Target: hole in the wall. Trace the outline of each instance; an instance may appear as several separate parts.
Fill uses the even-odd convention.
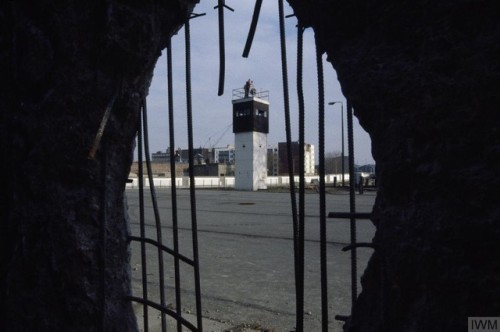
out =
[[[240,57],[252,15],[253,3],[241,3],[231,0],[226,2],[235,10],[225,12],[226,75],[224,95],[218,98],[217,90],[219,63],[217,11],[213,9],[213,4],[203,0],[194,10],[198,13],[206,13],[208,15],[191,20],[192,78],[192,100],[194,116],[194,147],[211,148],[214,142],[213,138],[221,136],[216,147],[223,147],[234,144],[234,136],[230,129],[222,135],[226,127],[232,120],[231,89],[242,88],[248,78],[252,79],[257,90],[270,90],[270,110],[262,115],[269,117],[268,146],[277,147],[279,142],[285,142],[283,87],[281,76],[278,23],[278,9],[276,3],[263,4],[254,42],[248,58]],[[150,131],[151,151],[165,151],[168,147],[167,97],[166,56],[164,50],[156,65],[148,98],[151,126]],[[176,146],[187,148],[185,80],[185,69],[183,28],[172,38],[174,93],[174,104],[176,120]],[[313,32],[309,29],[305,31],[304,48],[309,51],[304,53],[304,84],[307,112],[305,142],[316,145],[316,161],[317,159],[317,83]],[[296,80],[296,18],[285,19],[287,35],[287,48],[290,104],[292,111],[292,140],[298,139],[296,112],[297,105]],[[327,127],[325,141],[326,152],[336,153],[341,151],[340,107],[325,105]],[[355,162],[360,165],[373,164],[370,137],[354,118],[354,128],[356,143]],[[346,104],[334,69],[324,55],[325,80],[326,102],[340,100],[344,101],[344,118]],[[289,13],[293,11],[285,1],[285,12]]]
[[[269,145],[275,145],[285,140],[282,87],[280,67],[275,64],[280,63],[279,52],[270,52],[269,49],[278,49],[280,36],[270,34],[256,35],[256,46],[252,50],[249,59],[241,59],[237,42],[246,37],[246,29],[226,29],[226,96],[217,97],[218,62],[211,60],[218,58],[215,37],[218,30],[209,22],[202,22],[208,19],[209,15],[191,21],[191,37],[192,59],[203,58],[205,61],[192,61],[192,96],[194,116],[194,130],[195,152],[198,147],[207,148],[206,143],[214,132],[220,131],[231,117],[231,103],[227,97],[232,89],[242,87],[247,77],[252,77],[257,88],[271,90],[271,103],[269,111],[261,112],[257,110],[257,116],[269,117],[270,122]],[[149,97],[151,151],[165,151],[168,143],[167,113],[165,57],[161,57],[157,65]],[[182,38],[173,38],[174,66],[174,105],[176,121],[176,145],[186,148],[186,136],[185,113],[186,107],[184,87],[184,47]],[[306,123],[306,143],[317,144],[317,113],[315,109],[317,94],[314,56],[307,54],[304,60],[308,69],[304,70],[304,81],[311,84],[305,84],[305,94],[312,97],[307,102],[310,107]],[[210,221],[211,227],[240,236],[257,236],[252,233],[244,234],[236,228],[241,218],[251,218],[251,222],[245,223],[246,228],[251,229],[260,223],[267,227],[282,214],[271,207],[268,211],[263,210],[253,211],[251,215],[241,216],[233,211],[225,213],[232,220],[232,224],[219,224],[221,220]],[[334,109],[327,109],[327,143],[327,150],[340,151],[340,130],[339,111]],[[327,77],[327,89],[334,92],[337,100],[342,95],[334,74]],[[295,41],[290,35],[288,54],[290,58],[289,76],[293,77]],[[221,146],[234,144],[234,137],[229,133],[219,141]],[[226,26],[233,24],[240,26],[242,19],[232,19],[229,13],[226,17]],[[215,14],[210,7],[198,6],[195,11]],[[312,35],[309,31],[306,41],[308,49],[314,49]],[[295,22],[287,20],[287,30],[295,32]],[[201,234],[213,232],[202,224],[200,228]],[[297,101],[296,95],[292,92],[290,103],[296,105]],[[287,240],[283,234],[279,233],[269,236]],[[208,219],[209,210],[205,209],[199,214]],[[255,202],[243,201],[237,205],[255,205]],[[334,71],[329,64],[325,63],[325,67],[330,74]],[[277,9],[273,13],[273,21],[277,24]],[[248,177],[249,171],[235,171]],[[251,7],[246,12],[246,20],[251,14]],[[297,127],[294,113],[292,127]],[[230,301],[245,301],[241,297]],[[248,5],[241,5],[242,12]],[[242,280],[235,280],[240,287]],[[221,250],[222,246],[218,246],[213,250]],[[243,117],[247,115],[242,113],[236,116]],[[261,281],[260,289],[266,282]],[[211,28],[212,37],[208,37]],[[292,85],[290,91],[296,91]],[[296,84],[292,77],[291,84]],[[293,136],[298,135],[294,129]],[[248,148],[243,143],[242,148]],[[213,57],[206,55],[213,53]],[[261,232],[267,232],[266,228]]]

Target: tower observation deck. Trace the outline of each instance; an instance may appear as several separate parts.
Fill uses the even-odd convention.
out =
[[[269,90],[259,91],[258,91],[254,89],[254,93],[249,93],[252,91],[249,91],[248,95],[246,95],[245,90],[245,88],[240,88],[236,89],[232,89],[232,96],[233,104],[235,100],[238,100],[250,98],[254,98],[262,100],[269,102]]]

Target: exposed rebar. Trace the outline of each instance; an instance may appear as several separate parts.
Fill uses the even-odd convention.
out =
[[[172,51],[171,38],[169,38],[167,44],[167,84],[168,106],[169,136],[169,149],[171,188],[172,219],[173,237],[174,252],[177,254],[174,257],[174,276],[176,300],[176,310],[178,313],[182,312],[180,276],[180,267],[178,255],[179,251],[178,225],[176,179],[176,172],[174,152],[175,147],[174,122],[173,90],[172,61]],[[182,332],[182,327],[180,321],[177,321],[177,331]]]
[[[144,97],[142,111],[143,123],[143,132],[144,150],[149,184],[153,208],[155,219],[157,242],[162,244],[162,234],[160,217],[157,200],[152,171],[149,148],[148,122],[147,119],[147,107],[146,100]],[[159,246],[157,251],[158,255],[159,276],[160,296],[160,302],[161,306],[166,306],[165,289],[164,262],[163,257],[163,252]],[[162,327],[162,331],[165,332],[167,328],[166,321],[166,317],[164,312],[161,313]]]
[[[218,5],[213,8],[218,10],[219,35],[219,77],[218,92],[218,96],[222,96],[224,92],[225,72],[225,39],[224,34],[225,36],[224,29],[224,8],[234,11],[233,9],[225,5],[225,0],[218,0]]]
[[[167,315],[168,315],[176,320],[181,322],[182,325],[186,327],[190,330],[196,332],[200,331],[200,330],[196,328],[193,324],[184,318],[178,313],[172,310],[165,306],[160,305],[152,301],[145,299],[133,296],[127,296],[126,298],[131,301],[138,302],[136,303],[141,303],[144,305],[149,306]],[[145,332],[149,332],[148,331],[144,329]]]
[[[190,34],[190,24],[188,19],[185,25],[185,43],[186,71],[186,92],[187,114],[188,143],[189,159],[190,198],[191,212],[192,236],[193,254],[195,281],[196,310],[197,320],[197,325],[200,332],[203,332],[201,301],[201,291],[199,266],[198,243],[197,231],[198,231],[197,223],[196,204],[194,170],[193,141],[192,108],[191,85],[191,57]]]
[[[256,0],[254,10],[250,27],[246,42],[242,56],[245,58],[247,58],[249,54],[253,41],[253,40],[255,33],[258,20],[260,15],[260,11],[262,3],[262,0]]]
[[[304,165],[305,127],[305,111],[303,87],[303,39],[304,27],[299,23],[297,27],[297,88],[298,100],[299,122],[299,196],[298,231],[298,259],[299,271],[298,276],[299,296],[297,299],[297,303],[300,308],[297,326],[297,331],[303,331],[304,296],[304,263],[305,215],[305,169]]]
[[[97,132],[92,145],[89,151],[88,155],[88,159],[94,159],[101,140],[106,126],[108,121],[113,107],[115,102],[118,95],[118,90],[117,90],[112,97],[107,106],[104,113],[102,118]]]
[[[297,208],[295,184],[295,180],[293,167],[292,150],[291,125],[290,117],[289,94],[286,46],[285,19],[283,1],[284,0],[278,0],[279,10],[280,43],[281,55],[284,104],[285,127],[286,135],[286,141],[287,159],[289,179],[292,220],[293,232],[294,260],[295,288],[297,299],[299,296],[299,287],[297,283],[299,278],[298,274],[299,270],[298,263],[298,227]],[[296,321],[303,315],[303,311],[296,302]]]
[[[350,245],[354,247],[351,251],[351,312],[357,297],[357,251],[355,246],[357,241],[356,226],[355,186],[354,159],[354,147],[353,124],[353,115],[352,106],[349,100],[347,100],[347,116],[348,138],[349,166],[349,178],[350,186],[349,191],[350,213]]]
[[[140,230],[141,237],[145,238],[145,224],[144,201],[144,190],[143,167],[143,162],[142,121],[142,109],[138,115],[137,143],[138,149],[138,174],[139,196],[139,208]],[[141,242],[141,261],[142,283],[142,296],[147,302],[148,298],[147,271],[146,249],[145,242]],[[143,319],[144,331],[149,331],[148,311],[148,307],[145,302],[143,305]]]
[[[318,81],[318,124],[319,162],[318,168],[319,174],[320,217],[320,253],[321,287],[321,300],[322,322],[322,332],[328,332],[328,306],[327,251],[327,241],[326,214],[326,203],[325,180],[325,107],[324,82],[322,54],[319,48],[317,37],[315,40],[316,50],[317,75]]]

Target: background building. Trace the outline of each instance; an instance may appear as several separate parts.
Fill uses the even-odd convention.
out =
[[[169,153],[169,149],[168,149],[164,151],[166,152],[158,151],[156,153],[152,153],[152,162],[157,163],[168,163],[170,159]]]
[[[194,163],[197,164],[201,164],[213,162],[214,158],[214,149],[210,148],[200,148],[202,147],[193,149]],[[170,163],[170,153],[168,147],[165,152],[159,151],[155,153],[152,153],[152,162],[161,163]],[[175,162],[178,163],[187,163],[189,159],[189,149],[183,149],[179,148],[174,152]]]
[[[235,149],[233,145],[228,145],[227,147],[223,147],[215,148],[213,150],[214,158],[213,156],[214,163],[230,164],[234,164],[235,160]]]
[[[163,162],[152,162],[151,167],[153,176],[157,176],[170,177],[171,173],[170,164]],[[187,171],[189,167],[187,163],[175,163],[175,175],[178,177],[182,177]],[[131,176],[139,176],[139,165],[137,161],[134,161],[131,166],[130,173]],[[147,171],[146,162],[144,162],[142,167],[143,171],[143,176],[147,176]]]
[[[197,177],[205,176],[210,177],[234,176],[234,165],[229,164],[215,163],[210,164],[202,164],[193,166],[194,175]]]
[[[278,150],[277,146],[272,148],[268,148],[267,153],[267,172],[268,176],[277,176],[278,174],[278,161],[279,163],[278,156]]]
[[[367,165],[358,166],[357,171],[360,172],[372,174],[375,174],[376,165],[374,164],[365,164]]]
[[[341,174],[342,172],[342,156],[335,153],[327,153],[325,156],[325,173],[328,174]],[[344,162],[345,174],[349,174],[349,158],[348,156],[344,156]]]
[[[304,171],[305,175],[315,175],[315,162],[314,145],[306,143],[304,146]],[[287,145],[286,142],[278,142],[278,175],[288,175],[289,172],[288,163]],[[292,159],[293,171],[295,175],[298,175],[299,169],[299,153],[300,147],[298,142],[292,142]]]

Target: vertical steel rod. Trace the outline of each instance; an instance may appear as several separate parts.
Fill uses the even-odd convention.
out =
[[[153,179],[149,149],[148,128],[146,99],[144,97],[142,111],[143,119],[144,151],[146,162],[149,184],[155,219],[155,224],[157,239],[157,243],[162,244],[163,243],[162,238],[162,233],[161,224],[155,189]],[[166,306],[165,289],[164,268],[163,251],[159,245],[157,250],[158,256],[160,295],[160,303],[162,306]],[[166,321],[166,314],[161,311],[162,332],[165,332],[167,328]]]
[[[356,227],[356,221],[355,214],[356,210],[355,201],[355,184],[356,182],[354,170],[354,148],[353,125],[353,113],[351,104],[349,100],[347,100],[347,118],[349,165],[349,179],[350,185],[349,189],[350,205],[350,211],[351,215],[350,220],[350,245],[353,246],[351,253],[351,306],[354,307],[354,304],[357,298],[357,249],[355,245],[357,240]]]
[[[139,196],[139,207],[140,229],[141,238],[145,238],[144,192],[143,163],[143,153],[142,130],[142,106],[140,113],[139,111],[138,122],[137,144],[138,146],[138,173]],[[143,299],[148,300],[147,271],[146,248],[146,243],[143,241],[141,241],[141,257],[142,283]],[[148,316],[148,306],[145,302],[143,305],[143,319],[144,331],[149,331]]]
[[[203,332],[201,305],[201,290],[199,265],[198,246],[197,225],[196,204],[194,171],[193,140],[192,115],[191,81],[191,62],[190,29],[190,24],[188,19],[185,25],[186,71],[186,88],[187,116],[188,138],[189,164],[190,194],[192,231],[193,254],[195,281],[196,306],[197,316],[197,323],[199,331]]]
[[[320,258],[321,280],[321,300],[322,322],[322,332],[328,332],[328,291],[327,280],[327,241],[326,214],[326,204],[325,181],[325,107],[324,84],[322,54],[319,48],[318,41],[316,38],[316,58],[317,66],[318,88],[318,108],[319,112],[318,117],[319,126],[318,130],[319,152],[319,185],[320,207]]]
[[[168,95],[168,108],[169,130],[169,152],[171,179],[171,193],[172,215],[173,241],[174,251],[177,255],[179,252],[178,223],[177,205],[176,184],[176,167],[174,152],[175,148],[174,121],[173,90],[172,63],[172,53],[171,38],[169,38],[167,45],[167,73]],[[182,315],[182,310],[180,276],[180,265],[178,256],[174,256],[174,269],[176,304],[176,308],[177,314]],[[179,319],[177,321],[177,331],[182,332],[182,325]]]
[[[298,229],[297,206],[296,198],[295,181],[293,165],[292,152],[291,124],[290,117],[289,93],[286,46],[285,20],[283,0],[278,0],[279,10],[280,41],[281,51],[282,75],[284,100],[284,110],[285,122],[287,158],[289,178],[290,194],[293,232],[294,262],[295,284],[296,298],[299,298],[299,288],[298,284],[299,276],[298,251]],[[296,302],[296,325],[298,325],[299,316],[301,316],[301,310],[298,304]]]
[[[297,301],[300,308],[300,316],[299,323],[297,327],[297,331],[303,331],[304,296],[304,263],[305,217],[305,170],[304,163],[305,159],[304,155],[305,143],[305,110],[303,88],[303,36],[304,28],[299,22],[297,29],[298,33],[297,38],[297,87],[299,110],[299,208],[298,251],[299,275],[299,297]]]
[[[344,189],[345,185],[345,153],[344,148],[345,144],[344,139],[345,135],[344,134],[344,118],[343,103],[341,103],[341,136],[342,134],[341,141],[342,146],[341,149],[341,155],[342,159],[341,163],[342,173],[342,186]]]

